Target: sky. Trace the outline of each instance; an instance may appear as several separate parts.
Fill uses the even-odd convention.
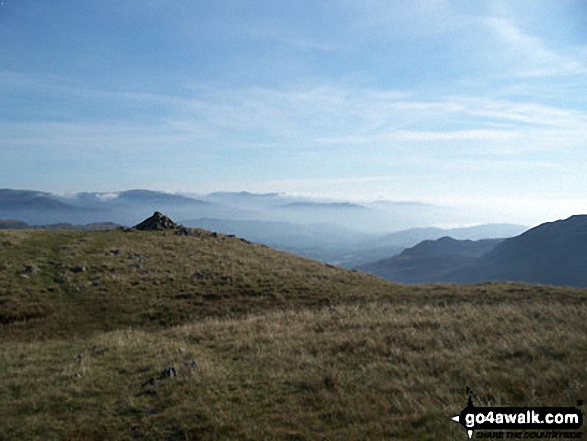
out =
[[[530,225],[586,212],[587,192],[586,154],[587,124],[587,5],[584,1],[316,0],[195,0],[153,1],[5,0],[0,3],[0,188],[34,189],[52,192],[113,191],[140,188],[175,192],[205,193],[215,191],[277,192],[352,201],[415,201],[452,206],[479,213],[479,221],[514,222]]]

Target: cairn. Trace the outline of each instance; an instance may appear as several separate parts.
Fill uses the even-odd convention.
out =
[[[174,222],[168,217],[159,212],[155,212],[152,216],[146,219],[132,228],[143,231],[151,231],[172,230],[176,230],[183,227]]]

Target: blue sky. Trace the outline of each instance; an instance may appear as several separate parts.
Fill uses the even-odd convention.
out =
[[[313,0],[69,1],[5,0],[0,9],[0,187],[35,189],[55,192],[110,191],[138,188],[186,192],[207,192],[219,190],[273,191],[355,201],[381,199],[418,201],[456,206],[479,214],[479,221],[535,223],[583,213],[587,197],[586,157],[587,121],[587,6],[584,1]]]

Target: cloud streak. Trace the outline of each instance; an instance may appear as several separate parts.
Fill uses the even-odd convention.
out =
[[[583,62],[568,56],[562,55],[546,47],[540,38],[525,33],[509,19],[501,17],[487,17],[484,21],[489,30],[501,44],[501,55],[517,66],[512,74],[523,76],[536,77],[547,76],[576,75],[587,75],[587,66]]]
[[[408,143],[420,143],[425,146],[450,142],[469,142],[473,149],[477,143],[507,144],[508,151],[555,150],[561,147],[578,147],[580,138],[587,134],[587,112],[577,109],[553,106],[529,101],[525,102],[466,95],[453,95],[426,101],[405,91],[379,90],[340,85],[314,85],[280,89],[258,88],[229,89],[215,88],[199,96],[196,91],[190,96],[104,91],[69,86],[55,81],[10,74],[20,88],[42,89],[44,94],[58,96],[66,101],[68,94],[86,100],[87,106],[105,109],[113,106],[128,116],[120,121],[92,121],[66,122],[33,120],[2,124],[3,135],[0,146],[68,146],[114,148],[131,145],[196,144],[210,148],[287,148],[297,143],[299,149],[315,150],[328,145],[348,146],[371,144],[392,147]],[[140,115],[130,116],[135,105],[159,106],[162,116],[146,120]]]

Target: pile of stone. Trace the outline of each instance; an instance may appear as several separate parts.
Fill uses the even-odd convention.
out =
[[[182,226],[175,223],[168,217],[159,212],[155,212],[153,215],[135,226],[134,227],[135,229],[143,231],[150,231],[173,230],[177,230],[183,228]]]

